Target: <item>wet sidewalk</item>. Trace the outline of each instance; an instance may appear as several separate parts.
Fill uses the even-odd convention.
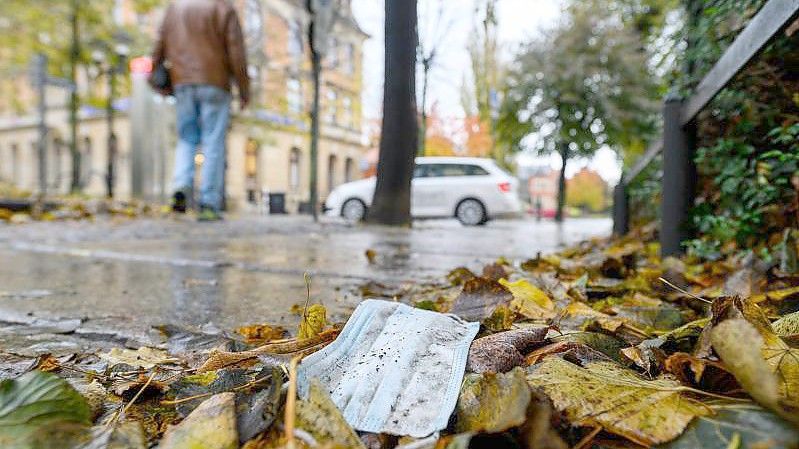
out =
[[[312,298],[325,304],[334,318],[346,316],[360,300],[355,287],[371,280],[389,284],[421,282],[439,277],[457,266],[478,267],[501,256],[517,262],[591,237],[609,235],[611,224],[609,219],[575,219],[559,227],[553,223],[528,220],[494,221],[483,227],[465,228],[453,220],[417,221],[411,230],[352,225],[333,220],[315,224],[306,216],[239,217],[218,223],[200,223],[178,219],[98,220],[94,222],[55,222],[0,226],[0,323],[34,323],[46,331],[49,325],[59,335],[116,335],[119,339],[144,337],[151,325],[168,324],[226,330],[250,323],[271,323],[293,326],[298,317],[289,313],[292,305],[305,302],[304,272],[312,276]],[[364,255],[368,248],[377,254],[372,262]],[[43,344],[54,345],[41,336]],[[73,331],[59,332],[73,326]]]

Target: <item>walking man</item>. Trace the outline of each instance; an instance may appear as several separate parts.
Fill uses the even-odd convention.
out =
[[[182,213],[186,211],[188,197],[194,183],[195,153],[199,145],[205,158],[202,166],[198,220],[205,221],[221,219],[225,156],[225,142],[230,116],[231,80],[236,84],[242,110],[249,103],[249,79],[247,73],[246,51],[239,19],[235,10],[228,0],[174,0],[168,7],[160,29],[153,56],[153,65],[164,64],[168,69],[176,99],[178,138],[175,159],[173,182],[173,211]]]

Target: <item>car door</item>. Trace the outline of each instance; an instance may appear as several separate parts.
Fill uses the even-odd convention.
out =
[[[436,195],[441,189],[437,185],[438,182],[436,174],[438,170],[436,166],[440,164],[422,163],[417,163],[412,181],[411,196],[411,213],[413,217],[430,217],[434,215],[437,200]]]

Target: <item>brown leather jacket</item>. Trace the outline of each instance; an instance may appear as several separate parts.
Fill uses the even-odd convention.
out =
[[[240,97],[244,103],[249,101],[249,80],[247,72],[246,50],[240,23],[236,11],[228,0],[175,0],[167,7],[152,57],[154,65],[167,60],[173,85],[184,84],[209,84],[230,91],[231,79],[235,80]]]

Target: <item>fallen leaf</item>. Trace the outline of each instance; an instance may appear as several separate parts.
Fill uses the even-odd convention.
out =
[[[125,364],[135,368],[150,369],[157,365],[180,362],[179,359],[169,357],[166,351],[148,347],[141,347],[136,350],[116,348],[111,349],[109,352],[98,354],[99,358],[108,362],[110,366],[121,364]]]
[[[505,279],[500,279],[499,283],[509,290],[513,296],[510,306],[510,308],[525,317],[531,319],[546,319],[554,317],[556,312],[554,304],[546,293],[528,281],[523,279],[511,282]]]
[[[482,274],[483,277],[496,281],[500,281],[502,279],[507,277],[508,273],[503,263],[495,263],[484,266]]]
[[[524,371],[518,367],[506,373],[499,373],[469,374],[464,379],[455,412],[456,418],[456,432],[483,432],[494,433],[501,432],[520,425],[525,422],[531,397],[530,388],[526,381]]]
[[[277,340],[282,339],[288,335],[286,329],[280,326],[275,326],[263,324],[256,324],[247,326],[239,327],[236,332],[244,337],[247,343],[254,344],[263,344],[272,340]]]
[[[364,445],[344,418],[339,410],[318,382],[312,381],[310,385],[307,398],[297,402],[296,414],[297,418],[296,427],[309,432],[319,443],[329,443],[334,446],[365,449]]]
[[[299,325],[298,335],[298,339],[306,339],[320,335],[327,324],[326,315],[326,308],[320,304],[313,304],[308,307],[303,316]]]
[[[530,384],[543,390],[551,399],[556,409],[562,411],[573,425],[591,427],[599,426],[607,431],[624,437],[634,442],[645,446],[668,442],[677,437],[694,417],[708,414],[707,408],[697,401],[685,395],[686,388],[669,379],[644,380],[635,372],[609,361],[600,361],[589,363],[582,367],[552,355],[540,363],[529,368],[527,378]]]
[[[77,449],[147,449],[147,441],[140,423],[133,421],[124,421],[111,426],[107,426],[103,425],[92,428],[92,440]]]
[[[449,272],[446,276],[446,278],[453,286],[457,286],[462,285],[466,282],[477,277],[472,271],[465,267],[457,267]]]
[[[619,338],[604,333],[592,332],[570,332],[550,338],[552,342],[571,342],[584,345],[596,351],[600,352],[611,359],[621,364],[627,363],[627,360],[621,356],[621,350],[629,345]]]
[[[203,402],[187,417],[177,425],[170,428],[166,431],[158,449],[236,449],[240,446],[236,427],[235,404],[235,395],[231,393],[222,393],[211,397]]]
[[[492,314],[495,308],[501,305],[508,306],[514,298],[511,292],[498,282],[483,277],[479,277],[465,281],[460,295],[455,299],[450,312],[468,321],[481,321]]]
[[[790,314],[782,316],[781,318],[770,324],[777,335],[786,339],[796,340],[799,339],[799,312],[795,312]]]
[[[181,416],[187,416],[211,396],[222,393],[231,392],[251,381],[251,377],[247,375],[247,371],[242,369],[221,369],[215,372],[202,373],[184,377],[171,385],[170,390],[178,402],[175,407]]]
[[[706,391],[726,395],[737,395],[743,393],[742,388],[732,373],[729,372],[724,364],[715,360],[701,359],[687,353],[678,352],[671,355],[665,360],[664,369],[675,376],[682,384]]]
[[[525,364],[524,354],[537,345],[543,342],[549,329],[548,327],[520,329],[497,333],[492,335],[474,340],[470,348],[465,371],[476,373],[494,372],[501,373],[509,371],[515,367]]]
[[[711,405],[714,415],[700,416],[691,423],[680,437],[670,443],[657,447],[661,449],[728,449],[732,447],[758,449],[795,449],[799,440],[799,431],[788,422],[769,412],[753,404]],[[740,440],[738,447],[731,445],[736,434]]]
[[[523,426],[519,429],[520,438],[524,445],[525,449],[569,449],[569,445],[566,444],[560,436],[555,428],[555,415],[551,402],[547,396],[537,389],[532,391],[531,399],[527,411],[527,419]]]
[[[494,310],[490,317],[487,318],[482,321],[483,326],[489,330],[494,332],[498,332],[510,330],[513,324],[515,316],[515,313],[506,306],[501,305],[494,309]]]
[[[282,371],[277,368],[273,368],[268,388],[258,391],[247,398],[237,401],[237,425],[240,441],[243,443],[255,437],[269,428],[278,416],[282,406],[281,398],[283,382]]]
[[[713,329],[711,339],[713,347],[727,368],[735,377],[747,393],[759,403],[792,422],[799,423],[799,366],[799,350],[790,348],[777,336],[759,331],[752,323],[742,318],[733,318],[722,322]]]
[[[50,373],[31,371],[17,378],[0,381],[0,448],[47,448],[54,441],[58,441],[65,447],[85,436],[91,423],[91,411],[85,399],[64,380]]]
[[[795,297],[799,297],[799,287],[791,287],[789,288],[774,290],[770,291],[761,293],[762,294],[751,295],[750,300],[756,303],[762,302],[767,300],[781,302]]]

